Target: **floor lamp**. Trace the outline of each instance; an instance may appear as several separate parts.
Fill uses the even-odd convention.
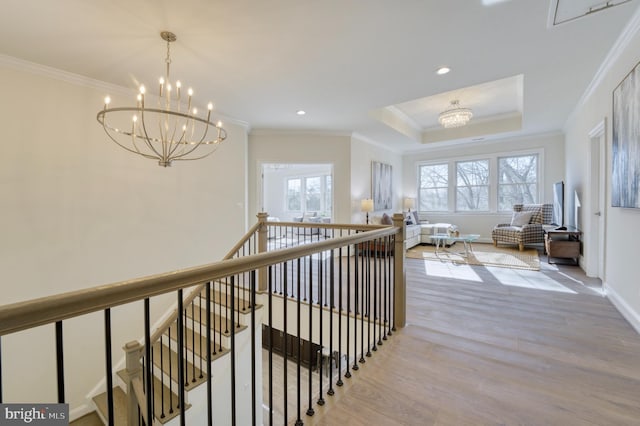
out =
[[[369,224],[369,212],[373,212],[373,200],[371,199],[365,199],[361,200],[361,211],[366,212],[366,224]]]

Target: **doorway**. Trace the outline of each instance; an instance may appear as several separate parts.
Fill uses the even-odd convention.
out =
[[[321,163],[315,164],[285,163],[263,163],[261,173],[262,178],[260,204],[261,210],[268,213],[273,220],[286,221],[300,221],[304,218],[314,217],[321,218],[323,222],[330,222],[333,217],[333,165]]]
[[[605,182],[606,172],[606,121],[602,120],[589,134],[590,139],[589,156],[588,186],[590,195],[590,201],[587,213],[590,217],[587,231],[589,234],[587,238],[589,242],[586,272],[588,276],[599,277],[604,283],[605,269],[605,263],[606,223],[605,219],[606,211],[606,186]]]

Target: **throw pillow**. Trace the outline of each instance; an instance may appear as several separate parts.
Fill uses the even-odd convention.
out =
[[[393,222],[390,216],[386,213],[385,212],[382,216],[381,220],[381,224],[386,225],[393,225]]]
[[[531,219],[534,214],[534,212],[514,212],[512,218],[511,222],[511,226],[518,226],[520,227],[529,224],[529,223]]]

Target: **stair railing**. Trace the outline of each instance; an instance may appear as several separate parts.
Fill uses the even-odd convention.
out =
[[[153,392],[155,376],[149,367],[166,353],[161,345],[157,352],[152,349],[149,319],[149,298],[175,292],[177,296],[175,342],[177,353],[185,354],[189,335],[185,336],[185,321],[196,319],[205,330],[204,344],[206,345],[205,368],[199,368],[207,383],[208,393],[208,424],[212,423],[211,392],[212,339],[210,334],[213,327],[211,307],[214,301],[223,306],[232,320],[226,322],[229,327],[232,379],[236,376],[235,338],[237,326],[238,294],[249,294],[252,355],[251,421],[255,424],[259,407],[256,372],[256,324],[256,300],[259,295],[257,275],[266,270],[269,317],[273,312],[274,293],[297,284],[297,312],[305,308],[299,300],[302,281],[279,281],[285,284],[278,289],[274,274],[280,265],[285,265],[280,271],[284,276],[295,269],[298,278],[303,271],[303,264],[313,265],[328,264],[334,277],[333,263],[336,250],[352,251],[356,270],[346,270],[347,275],[355,272],[354,298],[353,309],[346,307],[344,315],[347,319],[346,334],[352,329],[354,333],[360,332],[360,344],[356,339],[350,356],[355,360],[359,353],[361,363],[365,352],[368,357],[372,348],[370,337],[365,344],[363,336],[365,324],[369,335],[377,329],[386,331],[378,333],[378,338],[391,334],[391,330],[404,325],[404,275],[403,256],[388,256],[394,249],[396,254],[402,253],[403,238],[402,215],[394,215],[394,226],[380,229],[367,228],[354,234],[340,236],[336,230],[343,226],[320,224],[316,225],[282,224],[289,227],[332,229],[332,238],[311,240],[291,247],[257,253],[268,246],[269,233],[280,226],[266,223],[266,214],[249,233],[259,237],[244,238],[235,248],[233,258],[202,266],[47,297],[0,307],[0,336],[48,324],[56,324],[56,353],[58,369],[58,402],[65,402],[62,327],[64,320],[103,310],[105,314],[105,330],[110,330],[110,308],[138,301],[145,301],[145,347],[128,347],[134,361],[127,365],[130,381],[130,395],[136,395],[134,406],[139,407],[138,419],[130,418],[130,424],[151,424],[159,421],[160,415],[154,414],[154,399],[158,398]],[[334,280],[311,265],[309,272],[310,284],[307,292],[311,302],[307,308],[309,323],[309,342],[314,343],[313,316],[319,312],[321,328],[325,310],[322,299],[327,294],[325,290],[318,292],[312,286],[313,280]],[[392,280],[385,289],[389,297],[385,302],[388,318],[385,322],[372,313],[375,305],[382,306],[379,299],[371,301],[376,276],[383,264]],[[174,375],[178,377],[177,409],[181,424],[185,423],[186,402],[184,391],[185,376],[189,380],[189,368],[194,368],[180,355],[176,372],[168,372],[168,379],[172,380]],[[236,423],[237,412],[235,379],[231,380],[232,424]],[[113,375],[109,353],[106,366],[108,382]],[[113,396],[110,394],[110,411],[107,421],[113,425]],[[111,349],[111,331],[105,334],[105,347]],[[302,327],[297,325],[298,341],[302,339]],[[197,348],[192,327],[192,352]],[[197,315],[193,307],[196,300],[201,308]],[[141,368],[139,361],[143,351],[145,363]],[[312,415],[311,398],[306,415]],[[270,332],[275,328],[271,318],[269,325]],[[0,366],[0,399],[2,395],[1,370]],[[380,252],[378,245],[383,248],[384,256],[377,256]],[[377,257],[385,259],[377,263],[371,260]],[[329,310],[335,308],[332,295]],[[185,289],[190,292],[187,299],[183,295]],[[203,340],[198,339],[198,344],[202,350]],[[142,392],[145,396],[144,404],[140,401]],[[313,380],[309,378],[309,391]],[[164,333],[158,341],[162,344]],[[284,307],[290,302],[285,298]],[[297,268],[289,267],[297,263]]]

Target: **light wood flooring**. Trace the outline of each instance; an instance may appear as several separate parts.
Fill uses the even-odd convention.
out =
[[[302,416],[305,424],[338,425],[640,425],[640,336],[601,293],[599,280],[588,279],[578,267],[547,264],[541,255],[542,270],[537,272],[433,262],[411,259],[406,260],[408,295],[407,327],[397,332],[334,396],[324,396],[328,403],[323,407],[315,407],[314,417]]]

